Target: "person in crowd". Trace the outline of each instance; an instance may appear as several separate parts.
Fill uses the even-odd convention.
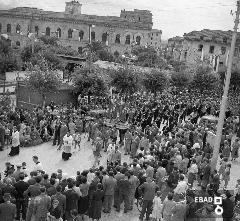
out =
[[[49,217],[51,221],[60,221],[61,217],[61,212],[62,212],[60,207],[59,205],[59,201],[56,199],[52,200],[52,202],[51,207],[49,211],[50,214],[48,214],[48,219]]]
[[[28,190],[29,185],[28,183],[24,181],[25,176],[24,173],[20,173],[19,176],[19,181],[17,181],[14,185],[15,188],[17,192],[16,199],[16,210],[17,208],[16,220],[20,220],[20,211],[22,215],[22,219],[25,220],[26,218],[27,205],[28,201],[27,200],[25,196],[24,198],[24,192]]]
[[[98,182],[96,191],[94,191],[92,196],[91,197],[91,202],[89,210],[89,216],[92,220],[93,221],[96,219],[98,221],[99,221],[101,217],[102,205],[102,201],[104,194],[103,190],[102,189],[102,184]]]
[[[146,219],[149,220],[153,203],[153,200],[155,196],[156,192],[158,189],[158,188],[157,184],[153,181],[152,181],[151,177],[147,177],[146,182],[143,183],[138,189],[141,194],[142,196],[143,194],[143,204],[141,213],[139,219],[142,221],[146,212]]]
[[[234,213],[234,201],[232,200],[232,196],[230,192],[228,191],[226,191],[226,195],[225,199],[222,200],[222,205],[223,211],[222,218],[223,216],[223,221],[232,221],[232,220]]]
[[[1,203],[0,206],[0,220],[5,221],[5,220],[8,221],[13,221],[15,220],[16,210],[16,205],[12,203],[11,202],[11,197],[10,193],[4,193],[3,197],[4,201],[4,203]]]
[[[64,213],[65,215],[66,207],[66,197],[62,192],[62,188],[59,184],[56,188],[56,194],[51,196],[51,202],[55,201],[53,200],[58,201],[58,206],[61,212],[60,217],[63,218]]]
[[[35,171],[39,172],[43,171],[43,167],[40,161],[39,160],[38,155],[37,157],[36,155],[32,157],[33,161],[35,164],[33,171]]]
[[[111,212],[111,208],[113,203],[114,192],[117,184],[117,180],[114,178],[114,174],[111,170],[109,173],[109,177],[103,182],[102,180],[103,185],[104,199],[103,205],[104,209],[103,212],[105,213],[109,213]]]
[[[12,138],[12,145],[11,150],[9,154],[9,156],[13,156],[18,155],[20,150],[19,151],[20,145],[19,132],[16,126],[13,127]]]
[[[69,159],[72,155],[72,154],[73,138],[69,131],[68,130],[65,136],[64,134],[63,141],[64,148],[62,154],[62,158],[64,161],[69,160]]]
[[[89,198],[88,194],[89,188],[90,186],[88,182],[87,184],[87,178],[84,176],[81,177],[81,182],[82,182],[79,186],[80,192],[81,190],[81,195],[78,202],[78,211],[80,215],[82,218],[83,219],[84,219],[84,215],[87,213],[89,206]]]
[[[167,197],[164,201],[163,203],[162,214],[164,221],[171,221],[173,208],[177,205],[176,204],[173,200],[173,193],[169,193]]]
[[[0,123],[0,151],[3,151],[5,144],[5,130],[4,126]]]
[[[161,221],[162,219],[162,208],[163,206],[161,198],[161,192],[159,191],[157,191],[156,195],[153,200],[153,207],[152,216],[155,221]]]

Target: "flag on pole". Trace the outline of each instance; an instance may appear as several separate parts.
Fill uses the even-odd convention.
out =
[[[228,66],[229,53],[229,49],[227,52],[226,61],[226,66]]]

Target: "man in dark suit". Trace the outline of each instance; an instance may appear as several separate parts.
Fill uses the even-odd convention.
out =
[[[0,204],[0,220],[3,221],[14,221],[15,216],[16,212],[16,206],[12,203],[10,202],[11,198],[10,193],[5,193],[3,199],[4,197],[4,203]]]
[[[23,195],[25,196],[28,196],[32,198],[40,195],[41,193],[40,189],[41,185],[40,186],[41,179],[42,178],[37,176],[36,179],[35,177],[36,183],[34,185],[30,185],[26,191],[25,190]]]
[[[16,199],[16,203],[17,213],[16,220],[20,220],[20,211],[22,211],[22,219],[25,220],[26,218],[27,201],[23,194],[28,188],[29,186],[29,184],[23,181],[25,177],[24,173],[22,173],[19,175],[19,179],[21,179],[16,183],[14,184],[14,188],[15,186],[17,192]]]
[[[61,211],[61,217],[63,218],[64,213],[65,215],[66,205],[66,196],[61,193],[62,192],[62,188],[59,184],[56,188],[56,192],[57,190],[56,194],[51,197],[51,201],[53,202],[54,200],[58,200],[60,209]]]

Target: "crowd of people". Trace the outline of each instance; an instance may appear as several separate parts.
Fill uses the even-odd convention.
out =
[[[216,121],[211,119],[202,120],[205,115],[219,116],[219,98],[186,91],[161,94],[156,96],[143,93],[124,97],[116,97],[111,100],[106,99],[103,106],[99,103],[94,105],[81,100],[78,108],[68,105],[57,106],[52,103],[45,109],[37,108],[31,112],[20,108],[14,112],[4,113],[1,122],[0,131],[2,148],[5,143],[4,138],[12,145],[10,156],[18,154],[20,145],[27,146],[38,140],[48,141],[53,137],[53,146],[57,145],[59,150],[63,150],[62,156],[63,160],[70,160],[73,147],[81,149],[81,140],[85,135],[91,143],[95,159],[92,169],[76,172],[76,177],[68,177],[63,168],[50,175],[42,166],[37,156],[32,157],[36,166],[33,171],[29,172],[25,164],[16,166],[16,171],[10,163],[6,164],[5,177],[1,178],[0,188],[1,192],[0,220],[20,220],[20,213],[23,220],[64,220],[73,221],[84,220],[86,215],[93,220],[100,220],[102,212],[110,214],[114,206],[118,213],[123,203],[123,212],[131,214],[136,202],[142,202],[139,221],[151,219],[169,221],[200,220],[204,218],[214,219],[215,206],[210,203],[195,203],[195,197],[210,196],[223,196],[223,215],[224,221],[233,220],[240,201],[240,178],[233,193],[227,190],[231,172],[231,165],[238,159],[240,130],[239,119],[233,112],[231,108],[227,109],[220,150],[221,156],[220,168],[212,171],[211,163],[214,134],[216,133]],[[91,109],[102,109],[106,110],[92,117],[87,116],[87,112]],[[99,166],[101,155],[107,153],[107,161],[105,166]],[[122,162],[122,154],[129,155],[129,162]],[[26,139],[26,134],[30,136],[31,142]]]

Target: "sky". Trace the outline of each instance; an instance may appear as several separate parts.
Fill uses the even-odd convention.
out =
[[[236,11],[236,0],[78,0],[82,5],[82,14],[89,14],[119,16],[122,9],[130,10],[139,9],[150,10],[153,15],[153,28],[159,29],[163,31],[162,39],[166,40],[171,37],[176,36],[183,36],[183,34],[196,30],[208,29],[219,30],[232,30],[234,25],[234,16],[230,14],[231,10],[234,12]],[[65,8],[65,1],[71,1],[69,0],[0,0],[0,9],[7,9],[15,7],[36,7],[46,10],[62,12]]]

